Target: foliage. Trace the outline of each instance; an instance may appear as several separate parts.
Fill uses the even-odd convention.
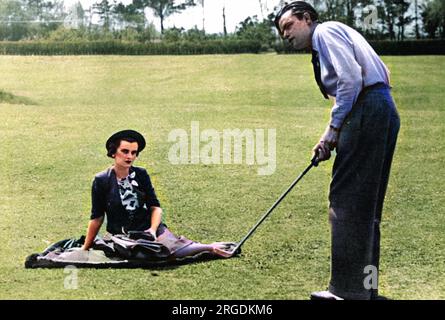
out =
[[[205,30],[200,30],[195,26],[194,28],[187,30],[183,28],[170,28],[165,30],[163,36],[162,41],[173,42],[180,41],[201,42],[211,40],[237,40],[260,41],[257,39],[241,39],[235,36],[231,36],[227,37],[221,34],[208,34],[203,31]]]
[[[272,47],[276,40],[276,35],[274,31],[274,25],[272,21],[266,19],[261,22],[259,21],[257,16],[255,16],[246,18],[245,20],[240,23],[236,30],[235,34],[237,38],[241,39],[250,40],[254,39],[261,42],[264,46],[268,47]]]
[[[69,8],[64,9],[62,0],[0,0],[0,40],[12,41],[23,40],[53,40],[57,41],[70,40],[114,40],[135,41],[144,43],[158,40],[170,42],[181,41],[199,42],[224,38],[228,39],[253,40],[262,42],[263,50],[274,47],[278,37],[273,25],[274,13],[270,13],[262,22],[256,16],[249,16],[240,22],[234,33],[229,34],[225,31],[220,34],[209,34],[204,31],[205,14],[203,0],[134,0],[130,3],[119,0],[99,0],[89,9],[83,8],[79,1]],[[419,6],[418,1],[400,0],[313,0],[311,2],[319,12],[321,21],[334,20],[342,22],[354,27],[369,40],[383,40],[387,39],[403,41],[407,37],[445,38],[445,0],[426,0]],[[179,28],[165,28],[164,23],[167,17],[180,13],[197,4],[202,7],[202,26],[186,30]],[[365,28],[363,24],[372,8],[376,8],[378,18],[373,28]],[[161,34],[156,31],[152,21],[148,21],[146,13],[150,9],[161,22]],[[259,1],[262,11],[264,7],[262,1]],[[422,26],[419,22],[418,16],[422,17]]]
[[[113,11],[114,12],[117,25],[124,27],[130,26],[135,27],[139,30],[139,28],[147,23],[145,15],[143,9],[139,8],[133,3],[127,5],[121,4],[123,3],[119,3],[114,6]]]
[[[46,1],[48,0],[0,0],[0,40],[9,40],[14,41],[24,39],[33,39],[47,36],[51,32],[62,24],[65,14],[63,11],[63,2],[60,0]]]
[[[104,30],[110,30],[112,23],[113,6],[109,0],[101,0],[100,2],[96,2],[93,6],[95,13],[99,15],[101,24],[103,26]]]
[[[171,42],[146,43],[118,41],[111,40],[107,41],[92,41],[78,40],[77,36],[75,33],[72,37],[63,41],[42,41],[0,42],[0,54],[7,55],[106,55],[185,55],[208,54],[225,54],[248,53],[259,53],[261,50],[261,43],[257,41],[237,40],[211,40],[200,42],[181,41]]]
[[[158,36],[154,26],[151,24],[144,28],[135,28],[128,26],[122,29],[112,31],[103,29],[102,27],[96,26],[90,27],[88,28],[84,26],[77,28],[69,28],[62,26],[50,34],[45,40],[58,42],[63,41],[101,41],[120,40],[125,41],[145,43],[153,41]]]
[[[422,15],[423,24],[425,32],[427,33],[430,38],[435,38],[439,35],[442,39],[445,38],[445,1],[441,0],[432,0],[422,6],[423,10]]]
[[[168,17],[175,13],[179,13],[191,6],[194,6],[195,4],[193,0],[189,0],[183,1],[179,3],[175,0],[133,0],[133,4],[138,8],[142,9],[148,8],[152,9],[155,15],[160,18],[161,26],[161,33],[164,33],[164,20]]]

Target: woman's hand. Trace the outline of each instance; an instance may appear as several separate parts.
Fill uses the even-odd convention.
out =
[[[100,217],[95,219],[90,220],[87,231],[87,234],[85,239],[84,244],[81,249],[84,250],[89,250],[89,249],[92,245],[97,235],[104,220],[104,217]]]
[[[153,207],[155,206],[151,207],[151,215],[150,228],[146,230],[144,230],[144,232],[152,234],[154,238],[154,240],[155,242],[157,238],[156,233],[159,226],[161,222],[162,216],[162,209],[159,207]]]
[[[157,231],[151,228],[148,229],[143,231],[146,233],[148,233],[152,235],[153,237],[153,241],[156,241],[157,239],[156,232]]]

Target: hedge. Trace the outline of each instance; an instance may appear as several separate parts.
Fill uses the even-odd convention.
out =
[[[445,55],[445,40],[409,40],[407,41],[371,41],[370,44],[378,54],[385,55]]]
[[[24,41],[16,42],[6,41],[0,42],[0,54],[7,55],[186,55],[209,54],[225,54],[248,53],[259,53],[262,47],[260,42],[256,41],[232,40],[210,40],[212,41],[194,42],[164,42],[144,44],[135,42],[107,41],[60,42],[38,41]]]
[[[417,40],[395,41],[386,41],[369,41],[369,42],[376,52],[381,55],[445,55],[445,40]],[[297,51],[294,49],[287,43],[282,42],[275,46],[275,51],[280,54],[299,53],[303,53],[306,51]]]
[[[264,46],[259,41],[237,40],[210,40],[199,42],[162,42],[145,44],[133,42],[114,41],[87,41],[65,42],[37,41],[24,41],[16,42],[8,41],[0,42],[0,54],[7,55],[184,55],[217,54],[258,53],[265,50]],[[370,41],[371,46],[375,49],[378,54],[385,55],[445,55],[445,40],[408,40],[406,41]],[[295,51],[288,43],[280,42],[274,48],[277,53],[301,53],[306,51]]]

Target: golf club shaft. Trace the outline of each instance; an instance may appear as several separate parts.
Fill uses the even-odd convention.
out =
[[[247,234],[238,244],[234,250],[235,253],[245,242],[254,232],[258,227],[268,216],[278,205],[286,196],[293,188],[304,176],[313,166],[317,166],[318,165],[318,161],[315,156],[311,161],[311,164],[294,180],[290,186],[277,200],[270,208],[261,218],[251,229]]]

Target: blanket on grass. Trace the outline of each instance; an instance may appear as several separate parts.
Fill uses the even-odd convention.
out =
[[[32,254],[27,257],[25,263],[25,268],[63,268],[67,266],[73,266],[81,268],[147,268],[181,264],[212,259],[221,258],[221,256],[216,255],[209,251],[194,252],[194,255],[184,256],[180,256],[174,255],[177,251],[197,243],[182,236],[178,237],[174,236],[168,237],[164,237],[161,242],[152,241],[145,232],[130,232],[129,234],[123,235],[115,235],[107,234],[103,238],[97,237],[91,249],[87,251],[81,249],[85,239],[85,237],[65,239],[52,244],[41,253]],[[227,249],[233,248],[235,243],[225,243]]]

